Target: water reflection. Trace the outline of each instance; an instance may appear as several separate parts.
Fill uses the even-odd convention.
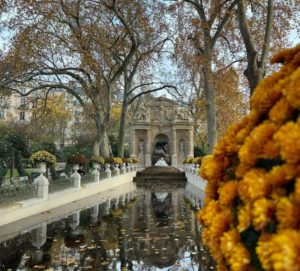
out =
[[[32,270],[147,270],[151,271],[166,270],[173,271],[178,270],[210,270],[212,263],[207,253],[201,244],[199,227],[196,214],[186,202],[186,198],[190,199],[194,207],[200,207],[203,195],[195,193],[195,187],[170,186],[155,184],[156,186],[138,187],[117,195],[112,193],[107,194],[105,199],[100,203],[96,203],[83,210],[73,210],[56,221],[48,223],[44,222],[23,231],[21,235],[0,244],[0,270],[6,270],[10,269],[19,271]]]

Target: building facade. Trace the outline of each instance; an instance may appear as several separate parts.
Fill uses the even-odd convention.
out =
[[[160,98],[155,98],[138,114],[130,128],[130,157],[138,157],[141,167],[147,167],[155,164],[157,160],[163,157],[168,164],[176,167],[182,165],[183,160],[187,157],[194,157],[194,124],[193,120],[189,115],[187,110],[179,105],[174,101],[164,97],[158,97]]]
[[[65,128],[62,132],[61,137],[55,142],[58,148],[73,145],[74,139],[81,134],[80,124],[83,122],[83,111],[81,106],[77,100],[71,95],[59,89],[54,89],[47,93],[47,89],[40,90],[32,92],[24,97],[19,93],[26,94],[34,87],[38,86],[41,82],[32,81],[17,87],[19,94],[17,91],[13,91],[3,94],[0,93],[0,123],[13,123],[17,125],[29,125],[33,117],[34,109],[38,106],[38,102],[46,100],[46,92],[48,97],[62,96],[65,108],[65,109],[70,115]],[[46,82],[49,84],[57,82]]]

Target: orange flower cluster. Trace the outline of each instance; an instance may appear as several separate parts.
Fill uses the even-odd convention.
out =
[[[266,78],[259,84],[251,98],[251,113],[239,123],[230,127],[224,137],[216,146],[212,155],[203,158],[200,174],[208,183],[206,190],[205,206],[199,211],[199,219],[203,226],[203,241],[217,262],[218,270],[249,271],[261,270],[274,271],[300,271],[300,103],[300,45],[292,49],[285,50],[274,57],[272,62],[280,62],[284,64],[281,70]]]

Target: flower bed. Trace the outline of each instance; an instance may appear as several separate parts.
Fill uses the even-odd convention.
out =
[[[251,113],[239,123],[229,128],[225,136],[217,145],[211,155],[204,158],[200,172],[201,176],[208,181],[206,191],[205,206],[199,213],[200,222],[204,225],[202,236],[204,244],[209,248],[218,265],[218,270],[272,270],[281,271],[300,270],[300,139],[300,46],[293,49],[282,51],[273,58],[273,62],[280,62],[285,64],[280,71],[273,74],[261,82],[256,89],[251,99]]]

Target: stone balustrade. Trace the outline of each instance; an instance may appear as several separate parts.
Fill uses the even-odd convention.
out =
[[[28,197],[24,200],[34,200],[32,199],[47,200],[50,193],[59,192],[63,192],[64,190],[71,189],[79,190],[82,189],[82,185],[86,185],[86,183],[98,183],[101,181],[114,178],[128,173],[134,173],[137,169],[135,164],[125,166],[125,164],[121,165],[121,170],[117,164],[112,171],[110,168],[110,166],[108,163],[104,172],[104,176],[100,176],[103,172],[100,175],[99,168],[94,167],[93,171],[89,174],[83,177],[78,173],[77,168],[74,168],[74,171],[70,177],[65,179],[59,180],[52,180],[50,184],[49,181],[42,173],[36,178],[34,179],[34,183],[27,186],[32,190],[29,186],[31,186],[36,189],[36,193],[27,193]],[[2,193],[5,193],[5,197],[1,197],[4,199],[0,203],[0,210],[4,206],[19,202],[23,198],[19,197],[16,197],[14,202],[12,198],[6,203],[5,198],[9,198],[7,194],[16,192],[10,187],[9,189],[0,189],[0,198],[2,195]],[[53,188],[49,189],[49,185],[60,186]],[[17,186],[16,187],[16,191],[18,191]]]

